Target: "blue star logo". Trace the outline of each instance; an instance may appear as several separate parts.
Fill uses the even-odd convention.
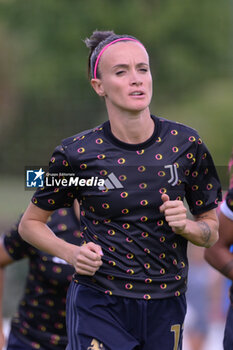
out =
[[[26,187],[31,188],[43,187],[44,185],[44,172],[41,167],[39,170],[27,170],[26,173]]]

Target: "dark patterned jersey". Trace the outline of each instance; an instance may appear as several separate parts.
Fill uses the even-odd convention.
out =
[[[12,320],[12,330],[14,334],[24,342],[36,349],[55,349],[62,350],[66,349],[67,341],[65,319],[65,313],[66,293],[74,272],[74,268],[66,263],[65,261],[40,251],[33,247],[23,240],[18,233],[18,224],[8,233],[3,238],[4,245],[8,253],[14,260],[18,260],[28,258],[29,262],[29,267],[24,294],[22,298],[16,314]],[[49,219],[48,225],[57,236],[71,243],[79,245],[80,241],[79,221],[77,219],[73,208],[56,210]]]
[[[79,181],[72,186],[56,186],[50,181],[44,188],[37,191],[32,199],[33,203],[46,210],[51,210],[72,205],[74,198],[78,198],[81,208],[81,229],[84,242],[93,242],[101,246],[104,254],[102,258],[103,264],[94,277],[75,275],[76,282],[95,288],[107,294],[146,299],[177,296],[186,291],[188,264],[186,252],[187,240],[172,231],[159,209],[162,203],[161,196],[164,192],[169,195],[171,200],[181,200],[186,199],[192,214],[199,214],[216,207],[221,195],[219,180],[209,152],[195,130],[181,124],[152,116],[155,126],[153,134],[147,141],[140,144],[128,144],[120,141],[112,135],[109,121],[94,129],[64,140],[61,146],[56,148],[50,162],[50,174],[75,174]]]
[[[227,193],[227,194],[224,200],[221,204],[220,209],[223,214],[231,220],[232,220],[232,227],[233,225],[233,188],[231,188]],[[233,282],[230,289],[230,295],[231,303],[233,303]]]

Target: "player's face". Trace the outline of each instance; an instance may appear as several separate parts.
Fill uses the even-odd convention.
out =
[[[96,81],[99,82],[98,89],[94,88],[100,96],[104,96],[108,110],[117,110],[133,112],[139,112],[144,110],[149,107],[152,95],[152,79],[149,64],[149,58],[147,53],[143,46],[135,42],[122,42],[111,45],[102,55],[99,62],[99,71],[102,77]]]

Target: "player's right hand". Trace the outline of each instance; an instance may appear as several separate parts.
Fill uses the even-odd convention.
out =
[[[80,247],[77,247],[77,249],[74,254],[73,261],[73,265],[77,273],[82,275],[86,275],[93,276],[103,263],[102,260],[103,253],[101,247],[93,242],[90,242]]]

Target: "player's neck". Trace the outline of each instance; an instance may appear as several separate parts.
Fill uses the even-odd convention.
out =
[[[111,114],[109,117],[112,132],[115,137],[121,141],[126,143],[133,144],[137,144],[142,143],[148,140],[153,134],[155,125],[153,119],[151,118],[149,109],[144,111],[137,114],[131,114],[117,115]]]

